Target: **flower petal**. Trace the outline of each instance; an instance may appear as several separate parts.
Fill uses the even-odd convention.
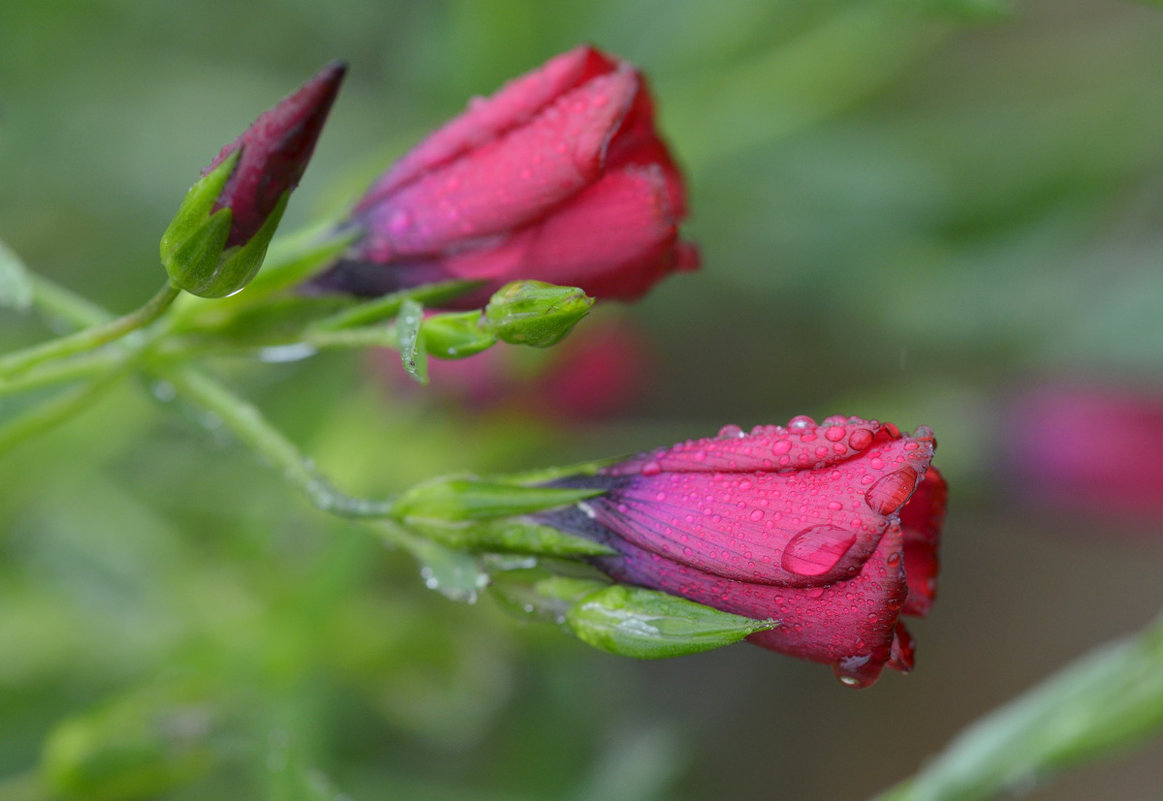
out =
[[[665,472],[712,472],[791,471],[820,468],[839,463],[869,450],[874,444],[899,439],[901,435],[896,426],[854,418],[830,418],[819,426],[810,418],[803,416],[794,419],[786,426],[756,426],[746,437],[736,428],[729,435],[691,440],[635,457],[608,469],[611,475],[629,475],[656,467]]]
[[[611,297],[633,296],[659,279],[655,267],[674,244],[676,228],[667,203],[665,182],[658,168],[629,168],[608,174],[557,209],[552,216],[519,231],[499,245],[450,255],[443,262],[445,273],[459,278],[508,280],[519,277],[579,286],[588,293]]]
[[[946,483],[936,468],[929,466],[922,481],[911,498],[901,511],[900,517],[904,541],[904,557],[909,596],[903,609],[904,614],[919,616],[926,615],[935,599],[939,566],[938,546],[939,535],[945,514],[948,490]]]
[[[825,587],[793,588],[743,582],[712,575],[622,542],[618,547],[624,556],[599,558],[593,561],[618,581],[656,588],[728,611],[761,619],[773,616],[779,623],[775,629],[751,635],[748,639],[754,644],[804,659],[831,664],[841,680],[856,687],[872,685],[891,656],[899,611],[907,593],[901,556],[902,543],[899,526],[890,527],[858,576]]]
[[[552,59],[539,68],[509,82],[490,97],[474,99],[463,113],[424,139],[375,183],[356,208],[356,212],[362,212],[402,186],[523,124],[565,92],[575,88],[598,76],[615,70],[618,62],[590,46],[582,45]]]
[[[639,89],[637,73],[627,65],[564,94],[522,126],[417,179],[365,209],[363,223],[369,232],[360,246],[361,256],[372,261],[386,261],[394,257],[436,253],[452,246],[463,247],[466,240],[509,231],[524,225],[581,190],[600,176],[607,145],[621,123]]]
[[[932,457],[932,449],[911,440],[888,440],[870,449],[864,456],[820,469],[790,472],[663,472],[657,467],[616,485],[604,495],[585,502],[597,522],[621,538],[647,550],[714,575],[746,581],[792,587],[819,586],[855,576],[920,481]]]

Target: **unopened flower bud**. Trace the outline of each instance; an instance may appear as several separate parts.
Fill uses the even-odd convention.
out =
[[[224,147],[189,192],[161,240],[161,258],[174,285],[190,293],[206,297],[223,297],[244,288],[259,270],[290,193],[297,185],[309,161],[347,66],[334,62],[273,108],[262,114],[238,139]]]
[[[510,283],[498,290],[491,298],[485,310],[485,327],[505,343],[526,345],[534,347],[549,347],[563,339],[588,312],[594,301],[579,288],[558,286],[538,281],[527,280]]]

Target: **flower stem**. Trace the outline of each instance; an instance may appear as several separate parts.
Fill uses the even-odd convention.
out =
[[[0,359],[0,377],[14,375],[43,362],[83,352],[115,340],[147,325],[160,317],[180,293],[179,289],[167,283],[157,294],[138,309],[123,316],[96,324],[75,333],[19,351],[11,353]],[[69,309],[70,314],[86,314],[93,309]],[[52,299],[60,302],[63,296],[57,296]]]
[[[100,351],[50,363],[23,373],[12,378],[0,378],[0,397],[21,392],[29,391],[57,384],[93,377],[120,367],[126,360],[127,354],[123,352],[114,352]]]
[[[25,413],[10,420],[0,427],[0,454],[23,441],[53,427],[86,408],[97,396],[114,385],[123,374],[122,370],[112,370],[105,373],[92,381],[66,391],[46,402],[38,404]]]
[[[267,421],[258,408],[199,370],[189,367],[177,367],[158,370],[156,375],[172,385],[178,393],[218,416],[226,427],[245,444],[283,473],[284,477],[303,491],[315,506],[324,511],[340,516],[354,518],[383,518],[392,515],[393,503],[389,500],[377,500],[353,497],[337,490],[317,472],[310,460],[304,457],[295,445]]]

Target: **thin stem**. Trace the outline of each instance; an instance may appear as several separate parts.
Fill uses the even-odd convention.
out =
[[[127,361],[130,354],[124,351],[117,352],[99,351],[70,359],[54,362],[31,370],[12,378],[0,378],[0,397],[16,393],[29,391],[52,385],[93,377],[120,367]]]
[[[86,351],[120,338],[151,323],[163,314],[180,293],[179,289],[167,283],[157,294],[138,309],[120,317],[94,325],[72,334],[36,346],[12,353],[0,359],[0,377],[14,375],[42,362]]]
[[[85,328],[102,324],[113,319],[113,315],[98,305],[72,291],[36,274],[30,273],[28,277],[33,289],[33,302],[43,313],[60,318],[76,328]]]
[[[157,370],[157,375],[171,384],[178,393],[216,415],[242,442],[264,458],[290,481],[304,491],[313,504],[324,511],[344,517],[359,518],[383,518],[392,515],[393,503],[389,500],[377,500],[353,497],[339,491],[317,472],[310,460],[305,458],[296,446],[266,420],[259,409],[201,371],[187,366]]]
[[[38,404],[28,411],[0,426],[0,454],[23,441],[29,438],[49,430],[87,407],[99,395],[113,386],[122,375],[122,370],[109,372],[90,382],[69,390],[43,403]]]

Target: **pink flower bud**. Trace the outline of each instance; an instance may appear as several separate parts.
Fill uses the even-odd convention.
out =
[[[237,163],[211,212],[225,208],[232,209],[233,221],[225,246],[245,245],[264,224],[284,194],[296,188],[305,170],[346,71],[346,63],[334,62],[325,67],[296,91],[259,116],[243,134],[224,147],[202,174],[206,175],[236,151],[241,151]]]
[[[678,238],[678,223],[687,215],[682,177],[654,127],[653,104],[644,79],[634,67],[585,45],[554,58],[535,71],[514,80],[490,98],[474,100],[463,114],[429,136],[376,182],[355,208],[352,220],[366,232],[345,260],[315,282],[320,288],[372,295],[435,280],[458,278],[486,281],[476,300],[511,280],[532,279],[579,288],[596,297],[635,299],[670,272],[697,267],[696,249]]]
[[[854,686],[870,686],[886,665],[905,672],[912,667],[913,643],[899,616],[925,614],[934,598],[939,530],[944,514],[947,487],[931,464],[936,442],[928,428],[904,437],[895,426],[856,418],[829,418],[821,425],[801,416],[785,426],[760,426],[747,433],[730,425],[716,438],[694,440],[638,456],[600,471],[599,475],[564,480],[566,486],[606,487],[607,491],[570,509],[543,515],[545,522],[618,550],[620,556],[595,558],[594,563],[618,581],[665,591],[726,611],[758,619],[774,618],[779,625],[747,638],[757,645],[809,660],[831,664],[840,680]]]

